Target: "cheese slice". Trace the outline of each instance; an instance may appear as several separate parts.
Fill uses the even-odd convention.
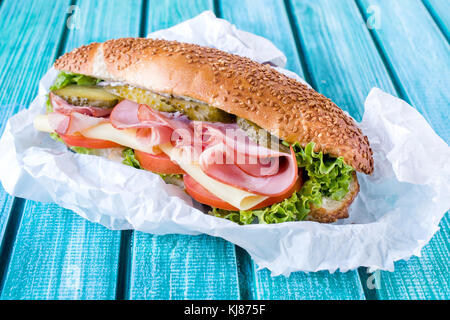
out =
[[[136,129],[117,129],[113,127],[110,123],[103,123],[85,130],[79,133],[88,138],[105,140],[114,142],[119,144],[130,148],[135,149],[148,153],[155,154],[153,147],[147,145],[141,142],[136,136]]]
[[[208,176],[203,172],[198,164],[194,163],[189,163],[183,160],[180,149],[174,148],[169,143],[158,147],[165,153],[196,181],[206,189],[217,197],[237,208],[240,210],[247,210],[255,206],[268,198],[267,196],[256,195],[220,182]],[[115,128],[109,123],[103,123],[81,132],[82,135],[88,138],[105,140],[115,142],[123,146],[149,153],[154,153],[153,148],[145,145],[137,138],[135,129],[126,129],[120,130]],[[46,115],[41,115],[35,118],[34,123],[37,130],[48,132],[53,132]]]
[[[54,131],[50,125],[48,120],[48,116],[46,115],[38,115],[34,120],[34,127],[39,131],[47,132],[50,133]]]
[[[170,144],[160,145],[160,149],[170,157],[172,161],[176,162],[180,167],[196,181],[206,189],[217,197],[237,208],[241,210],[247,210],[255,206],[268,198],[267,196],[256,195],[220,182],[210,177],[203,172],[198,164],[192,163],[188,163],[182,160],[181,150],[173,147]]]

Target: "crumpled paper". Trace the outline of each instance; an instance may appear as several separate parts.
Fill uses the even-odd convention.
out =
[[[12,195],[43,202],[54,202],[110,229],[132,229],[155,234],[181,233],[193,235],[203,233],[223,238],[246,249],[259,267],[271,269],[273,275],[286,274],[296,271],[340,270],[345,271],[362,266],[393,271],[395,261],[417,255],[438,229],[439,221],[450,206],[450,149],[416,110],[403,101],[375,88],[369,94],[365,103],[365,112],[360,126],[369,139],[374,152],[375,171],[372,176],[358,174],[362,191],[351,207],[349,218],[333,224],[323,224],[312,222],[291,222],[273,225],[254,225],[240,226],[232,222],[208,215],[193,207],[191,199],[177,187],[165,184],[159,176],[142,170],[138,170],[101,157],[71,153],[62,144],[53,141],[48,134],[36,131],[33,126],[34,116],[45,112],[45,95],[57,72],[52,68],[40,82],[39,94],[27,110],[23,110],[10,119],[0,140],[0,179],[6,191]],[[268,62],[282,68],[286,61],[285,56],[268,40],[237,29],[224,20],[217,19],[212,12],[207,12],[170,29],[159,31],[148,36],[196,43],[247,56],[262,63]]]

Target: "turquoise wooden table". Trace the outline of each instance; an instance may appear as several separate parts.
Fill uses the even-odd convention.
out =
[[[450,51],[449,47],[450,1],[446,0],[218,0],[128,0],[100,1],[78,0],[2,0],[0,4],[0,131],[11,115],[28,106],[37,93],[38,81],[59,55],[81,45],[123,36],[143,36],[152,31],[171,26],[207,10],[213,11],[242,29],[268,38],[288,56],[287,68],[301,75],[317,90],[330,98],[359,121],[362,117],[364,100],[370,89],[375,86],[402,98],[417,108],[440,136],[448,143],[450,138],[449,120],[450,82]],[[288,278],[282,276],[272,277],[268,270],[259,270],[245,251],[224,240],[204,235],[196,236],[171,235],[159,236],[130,231],[111,231],[97,224],[88,222],[72,212],[52,204],[46,204],[10,197],[0,186],[0,299],[450,299],[449,252],[449,213],[441,221],[439,231],[422,251],[422,257],[396,263],[394,272],[376,272],[372,274],[364,268],[344,273],[294,273]]]

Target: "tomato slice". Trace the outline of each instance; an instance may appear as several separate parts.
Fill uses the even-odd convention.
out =
[[[185,174],[183,178],[184,183],[187,193],[198,202],[217,208],[226,210],[239,211],[239,210],[230,204],[222,200],[211,193],[202,186],[189,175]],[[286,192],[284,194],[273,197],[268,198],[251,209],[251,210],[263,208],[282,201],[287,198],[289,198],[292,194],[300,189],[303,183],[301,176],[300,174],[299,177],[290,189]]]
[[[149,171],[164,174],[182,174],[185,172],[177,164],[170,160],[170,158],[164,153],[162,153],[155,155],[137,150],[135,150],[135,156],[138,161],[143,168]]]
[[[97,139],[87,138],[81,135],[62,135],[60,134],[61,139],[69,146],[96,149],[103,149],[107,148],[120,147],[120,145],[116,143],[109,141]]]

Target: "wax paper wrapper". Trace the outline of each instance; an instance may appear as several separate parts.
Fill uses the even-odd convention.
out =
[[[375,170],[372,176],[358,174],[361,190],[350,210],[350,217],[335,224],[322,224],[314,222],[290,222],[272,225],[255,225],[240,226],[232,222],[205,214],[193,205],[192,200],[178,187],[165,184],[158,175],[132,168],[107,158],[70,152],[63,144],[55,142],[45,133],[37,132],[33,126],[34,116],[45,112],[45,95],[57,74],[52,68],[40,82],[39,94],[27,110],[23,110],[9,120],[0,142],[0,179],[6,191],[12,195],[43,202],[55,202],[61,206],[72,210],[84,217],[112,229],[132,229],[155,234],[177,233],[194,235],[203,233],[223,238],[246,249],[259,267],[271,269],[273,275],[288,274],[294,271],[348,270],[363,266],[393,271],[394,261],[417,255],[438,229],[439,221],[450,206],[450,153],[448,145],[435,133],[421,115],[405,102],[375,88],[370,93],[365,102],[365,112],[360,126],[369,139],[374,152]],[[159,31],[148,36],[195,43],[218,48],[282,68],[287,58],[268,40],[239,30],[224,20],[216,19],[212,12],[207,12],[168,30]],[[294,77],[299,78],[286,70],[279,69]]]

